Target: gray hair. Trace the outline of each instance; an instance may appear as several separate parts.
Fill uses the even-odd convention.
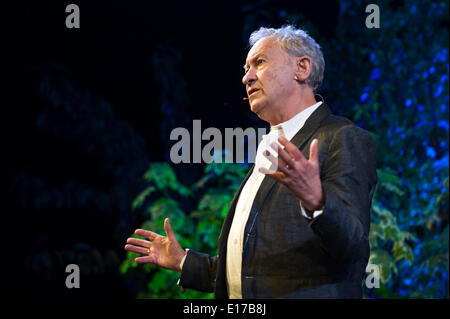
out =
[[[312,67],[310,75],[306,81],[307,85],[315,92],[322,85],[325,63],[320,45],[303,30],[297,29],[290,25],[285,25],[278,29],[261,27],[259,30],[255,31],[250,35],[249,42],[251,46],[261,39],[271,37],[275,38],[286,52],[296,57],[307,56],[312,60]]]

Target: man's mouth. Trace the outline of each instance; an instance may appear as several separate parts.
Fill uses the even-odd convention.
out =
[[[254,88],[256,89],[251,89],[248,91],[248,95],[249,97],[255,93],[256,92],[260,90],[258,89]]]

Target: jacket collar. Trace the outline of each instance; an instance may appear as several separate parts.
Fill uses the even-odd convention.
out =
[[[324,101],[311,115],[307,120],[304,125],[299,131],[292,139],[291,142],[301,149],[304,145],[304,144],[313,134],[319,127],[323,120],[329,116],[331,112],[327,104]]]

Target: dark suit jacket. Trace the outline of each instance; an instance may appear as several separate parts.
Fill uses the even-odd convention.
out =
[[[242,298],[362,298],[362,281],[369,256],[369,232],[371,203],[377,181],[376,166],[376,146],[371,136],[364,130],[356,126],[348,119],[332,115],[327,105],[323,103],[310,116],[303,127],[291,141],[301,150],[305,157],[309,158],[310,143],[314,138],[318,138],[321,182],[325,196],[325,203],[323,214],[311,221],[302,216],[298,198],[285,186],[269,177],[265,177],[254,200],[244,234],[242,269]],[[211,256],[190,250],[185,260],[179,286],[207,292],[215,292],[215,298],[228,298],[226,278],[226,245],[238,198],[242,189],[253,169],[252,167],[234,197],[224,222],[218,242],[218,256]]]

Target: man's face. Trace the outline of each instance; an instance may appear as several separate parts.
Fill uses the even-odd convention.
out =
[[[269,37],[258,41],[251,49],[248,54],[245,67],[246,72],[242,80],[243,84],[246,85],[246,90],[248,95],[251,110],[263,120],[267,120],[271,118],[273,113],[281,110],[284,103],[293,93],[295,89],[294,73],[295,69],[295,59],[283,50],[274,38]]]

